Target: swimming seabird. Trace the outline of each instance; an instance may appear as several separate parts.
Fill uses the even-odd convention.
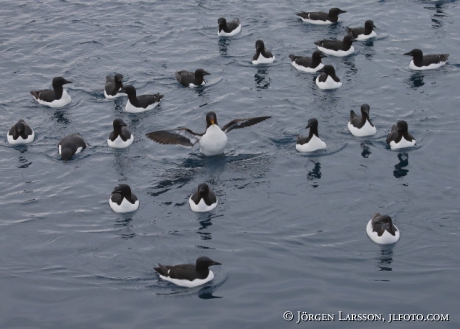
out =
[[[127,95],[124,93],[119,93],[119,92],[123,87],[123,82],[122,84],[123,76],[124,75],[119,74],[115,74],[115,76],[114,77],[108,76],[106,76],[106,80],[104,92],[105,97],[109,99],[115,98]]]
[[[35,135],[33,129],[22,119],[21,119],[8,131],[7,138],[9,144],[15,145],[31,143],[34,139]]]
[[[319,50],[329,55],[340,57],[348,56],[354,52],[354,48],[351,44],[356,40],[352,36],[346,35],[342,41],[338,40],[320,40],[315,42]]]
[[[70,160],[74,154],[76,154],[80,152],[84,149],[86,149],[86,144],[84,140],[80,135],[79,133],[75,133],[65,137],[59,142],[58,146],[58,150],[62,160]]]
[[[392,150],[403,148],[411,147],[415,146],[416,142],[414,138],[408,131],[408,125],[406,121],[402,120],[397,122],[397,124],[393,125],[391,130],[387,137],[386,141]]]
[[[326,65],[321,69],[316,72],[321,72],[322,74],[317,77],[316,82],[317,86],[321,89],[334,89],[338,88],[342,86],[342,82],[341,81],[336,75],[334,67],[331,65]]]
[[[207,83],[206,82],[203,77],[206,75],[211,75],[211,74],[202,69],[198,69],[194,71],[196,72],[189,72],[184,70],[176,72],[175,75],[178,82],[187,87],[191,87],[192,88],[196,87],[203,86]]]
[[[327,57],[327,56],[320,51],[319,50],[315,50],[312,55],[312,57],[304,57],[292,55],[289,55],[289,56],[291,60],[291,64],[298,70],[303,72],[312,73],[316,72],[324,67],[324,65],[321,61],[321,59]]]
[[[222,129],[218,126],[216,114],[213,112],[208,112],[206,115],[206,132],[202,134],[195,133],[187,128],[181,128],[170,130],[157,131],[146,134],[148,138],[162,144],[176,144],[188,147],[191,147],[199,141],[200,150],[203,154],[209,156],[222,154],[227,143],[227,134],[232,130],[251,126],[269,118],[272,116],[267,116],[233,120],[226,124]]]
[[[218,19],[218,36],[233,36],[241,32],[241,26],[240,22],[238,18],[235,18],[233,21],[227,22],[225,18],[222,17]]]
[[[128,100],[124,110],[127,112],[134,113],[138,113],[146,111],[151,110],[156,107],[164,96],[159,93],[155,94],[149,94],[137,96],[136,89],[132,85],[128,85],[123,87],[118,93],[126,93],[128,96]]]
[[[316,118],[312,118],[308,120],[308,123],[305,129],[311,128],[310,129],[308,137],[302,137],[298,134],[296,146],[297,151],[302,152],[312,152],[317,150],[326,148],[326,143],[319,138],[318,131],[318,122]]]
[[[61,77],[54,77],[52,83],[53,90],[48,90],[50,89],[45,90],[31,91],[31,94],[38,103],[49,106],[54,108],[63,107],[71,102],[71,98],[68,94],[66,90],[62,89],[64,84],[73,83]]]
[[[363,104],[361,107],[361,116],[358,116],[352,109],[350,112],[350,118],[348,124],[348,128],[351,133],[355,136],[360,137],[373,135],[377,132],[376,128],[372,123],[369,116],[370,106],[367,104]]]
[[[216,207],[218,201],[215,194],[209,187],[206,183],[200,183],[196,191],[190,196],[189,200],[189,204],[192,211],[197,212],[206,212],[210,211]]]
[[[339,18],[338,15],[342,13],[346,13],[346,11],[344,11],[338,8],[333,8],[329,10],[329,13],[321,12],[301,12],[296,14],[301,18],[303,22],[320,25],[326,25],[338,22]]]
[[[419,49],[413,49],[413,50],[403,55],[413,56],[413,60],[410,63],[409,67],[414,70],[422,70],[435,69],[440,67],[446,64],[449,54],[443,54],[423,55],[423,52]]]
[[[214,273],[209,268],[210,266],[223,264],[216,262],[205,256],[197,258],[195,265],[191,264],[184,264],[172,266],[165,266],[158,264],[159,266],[153,269],[159,274],[160,278],[182,287],[192,288],[206,283],[214,279]]]
[[[257,40],[255,44],[256,52],[254,56],[253,57],[252,63],[255,65],[260,64],[266,64],[273,63],[275,59],[275,56],[270,52],[265,49],[264,42],[261,40]]]
[[[109,204],[113,211],[120,213],[125,213],[132,212],[136,211],[139,207],[139,201],[135,194],[131,192],[130,186],[126,184],[120,184],[114,187],[109,200]]]
[[[371,240],[379,244],[392,244],[397,242],[400,237],[400,233],[396,226],[394,225],[390,216],[385,215],[381,215],[377,212],[372,219],[367,223],[366,231]]]
[[[111,133],[107,142],[110,147],[117,148],[125,148],[132,144],[134,140],[134,136],[131,133],[127,127],[126,123],[124,123],[122,119],[118,118],[113,121],[113,130]]]
[[[376,32],[374,30],[375,26],[372,20],[367,20],[365,23],[364,27],[350,28],[352,27],[346,27],[346,29],[349,35],[350,35],[357,40],[360,41],[375,37],[377,36]]]

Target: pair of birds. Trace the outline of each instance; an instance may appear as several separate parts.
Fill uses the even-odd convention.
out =
[[[118,184],[113,190],[109,202],[110,207],[114,212],[121,213],[128,213],[136,211],[139,207],[139,201],[136,195],[131,191],[131,187],[127,184]],[[201,183],[193,194],[189,197],[189,204],[192,211],[197,212],[207,212],[212,210],[217,206],[218,200],[213,190],[205,183]]]
[[[372,123],[369,116],[370,108],[368,104],[363,104],[361,107],[361,116],[357,115],[352,109],[350,112],[350,116],[348,124],[348,129],[354,136],[361,137],[374,135],[377,131],[376,127]],[[397,124],[393,125],[391,130],[387,137],[386,141],[389,146],[393,150],[415,146],[416,142],[412,135],[408,131],[408,126],[406,121],[401,120],[397,122]],[[308,122],[306,129],[310,128],[309,135],[305,137],[298,135],[297,139],[296,148],[299,152],[311,152],[326,148],[326,143],[319,138],[318,129],[318,122],[316,118],[312,118]]]
[[[190,288],[199,286],[213,280],[215,276],[213,272],[208,268],[211,266],[223,264],[216,262],[205,256],[203,256],[198,258],[194,264],[183,264],[171,266],[166,266],[159,264],[154,269],[159,275],[160,278],[179,286]],[[393,222],[390,216],[376,213],[366,226],[366,232],[371,240],[378,244],[395,244],[400,238],[400,232]]]

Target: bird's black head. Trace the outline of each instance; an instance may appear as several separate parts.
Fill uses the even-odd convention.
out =
[[[335,75],[335,70],[333,66],[331,65],[326,65],[321,69],[316,72],[323,72],[327,74],[328,75]]]
[[[261,40],[257,40],[255,44],[255,46],[256,50],[260,51],[264,50],[265,46],[264,47],[264,42]]]
[[[215,112],[211,111],[207,113],[206,116],[207,127],[208,127],[215,124],[215,125],[219,124],[217,122],[217,118]]]
[[[316,118],[312,118],[308,120],[308,125],[307,123],[306,129],[316,127],[318,126],[318,122]]]
[[[398,121],[397,124],[398,132],[407,132],[408,130],[408,125],[406,121],[402,120],[400,121]]]
[[[211,75],[211,74],[202,69],[197,69],[195,72],[195,76],[198,77],[196,76],[200,76],[202,77],[206,75]]]
[[[316,59],[321,60],[321,58],[326,58],[327,56],[325,54],[318,50],[315,50],[312,55],[312,59]]]
[[[205,256],[200,256],[196,261],[196,267],[200,269],[207,268],[210,266],[217,265],[223,265],[220,263],[216,262]]]
[[[207,195],[209,192],[209,187],[206,183],[202,183],[200,184],[199,184],[198,188],[198,192],[202,197]]]
[[[218,25],[221,26],[225,26],[226,24],[226,19],[222,17],[218,19]]]
[[[135,87],[131,85],[126,85],[128,86],[124,86],[120,91],[119,89],[118,93],[125,93],[129,96],[133,96],[136,97],[136,91]]]
[[[365,28],[369,28],[372,29],[377,27],[375,26],[373,21],[371,20],[367,20],[365,23]]]
[[[19,134],[23,134],[22,133],[25,129],[24,122],[23,120],[19,120],[16,124],[15,126],[16,130]]]
[[[405,55],[411,56],[418,58],[422,58],[423,56],[423,54],[421,50],[419,49],[413,49],[413,50],[409,52],[404,54]]]
[[[363,113],[364,115],[364,113],[368,115],[366,116],[369,116],[370,106],[367,104],[362,104],[361,109],[361,113]]]
[[[394,236],[396,230],[393,224],[391,217],[387,215],[380,215],[374,222],[373,220],[373,224],[378,224]]]
[[[329,11],[329,16],[337,16],[342,13],[346,13],[346,11],[344,11],[338,8],[331,8]]]
[[[127,126],[121,118],[117,118],[113,121],[113,125],[114,129],[119,129],[123,126]]]
[[[129,185],[125,184],[120,184],[116,186],[115,185],[114,189],[111,194],[119,193],[120,194],[125,197],[129,197],[131,194],[131,189]]]
[[[71,159],[74,154],[74,153],[71,148],[67,147],[68,148],[61,148],[61,159],[67,161]]]
[[[355,41],[357,40],[350,35],[346,35],[343,39],[343,43],[346,44],[351,44]]]
[[[116,74],[114,77],[115,82],[120,83],[122,83],[123,77],[124,76],[120,74]]]
[[[65,84],[72,83],[72,82],[65,79],[61,77],[54,77],[52,83],[53,88],[57,87],[61,87]]]

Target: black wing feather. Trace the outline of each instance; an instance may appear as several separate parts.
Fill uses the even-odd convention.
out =
[[[244,119],[237,119],[233,120],[225,125],[222,129],[225,133],[227,133],[234,129],[238,129],[246,127],[251,126],[267,119],[271,118],[271,116],[265,116],[261,117],[257,117]]]
[[[195,133],[187,128],[177,128],[179,129],[169,130],[157,131],[146,134],[148,138],[158,143],[168,145],[172,144],[185,146],[187,147],[191,147],[197,143],[201,138],[202,134]]]

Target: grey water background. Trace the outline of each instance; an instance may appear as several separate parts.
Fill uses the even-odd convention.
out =
[[[4,1],[0,9],[0,129],[4,134],[0,141],[0,328],[289,328],[297,326],[281,319],[284,311],[336,314],[335,322],[301,323],[298,327],[358,328],[458,328],[459,268],[459,85],[459,4],[455,1],[264,1]],[[314,82],[315,76],[294,70],[287,55],[312,55],[316,39],[344,37],[344,26],[360,26],[370,18],[378,28],[376,40],[355,43],[356,54],[343,58],[328,57],[322,62],[334,65],[344,87],[331,92],[319,91]],[[215,111],[221,126],[235,118],[269,115],[274,117],[250,128],[231,131],[224,156],[209,157],[201,155],[198,148],[159,145],[145,138],[146,132],[183,126],[203,133],[206,111]],[[202,287],[186,290],[160,280],[152,268],[158,263],[173,264],[193,262],[203,254],[223,264],[212,268],[217,278]],[[160,107],[138,115],[123,112],[126,100],[107,101],[102,93],[106,74],[123,73],[126,84],[133,84],[140,93],[164,93]],[[347,313],[435,313],[450,314],[450,322],[357,323],[337,321],[338,310]],[[376,211],[392,216],[402,235],[397,245],[382,248],[369,240],[364,230],[368,221]],[[62,76],[74,83],[66,86],[73,102],[63,109],[52,109],[35,103],[28,91],[49,87],[53,76]],[[139,211],[128,215],[115,214],[108,205],[109,193],[117,183],[128,183],[141,201]],[[448,65],[435,71],[415,72],[408,69],[410,58],[402,55],[416,47],[427,53],[450,53]],[[367,138],[355,138],[346,129],[350,109],[357,111],[362,103],[369,103],[377,134]],[[320,137],[327,143],[328,149],[306,156],[295,151],[296,134],[306,134],[305,126],[310,117],[318,118]],[[189,209],[188,196],[205,180],[219,196],[219,206],[209,214],[196,214]],[[390,126],[400,119],[406,120],[418,146],[398,152],[390,150],[384,142]],[[302,10],[326,10],[335,6],[348,11],[335,26],[313,26],[302,23],[294,14]],[[105,144],[115,117],[122,117],[136,137],[129,149],[115,150]],[[62,137],[79,131],[90,147],[67,163],[60,161],[56,146]],[[205,89],[182,88],[174,79],[175,70],[203,68],[212,74]],[[8,146],[6,131],[21,117],[35,129],[36,141],[26,146]],[[217,18],[241,18],[242,33],[230,39],[217,38]],[[250,63],[257,38],[277,57],[272,65],[256,67]]]

